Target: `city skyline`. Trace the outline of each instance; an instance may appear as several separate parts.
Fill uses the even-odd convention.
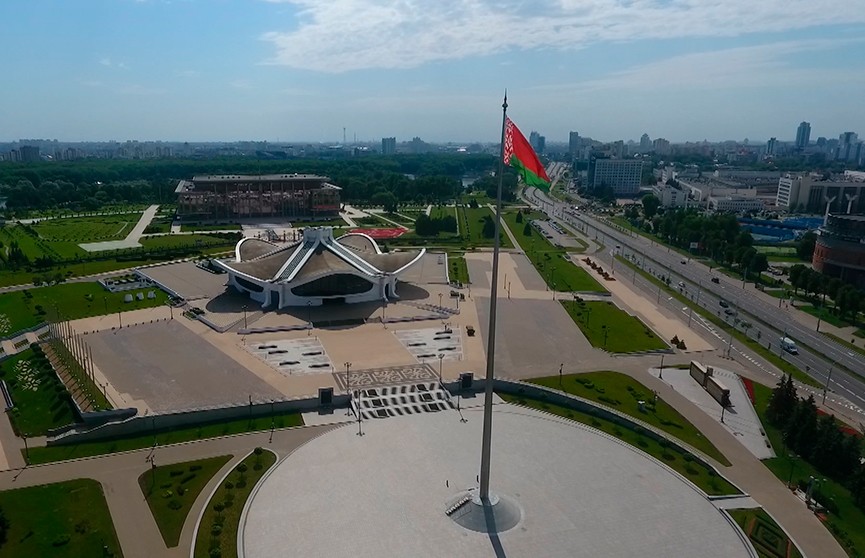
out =
[[[391,136],[401,142],[417,136],[429,142],[497,142],[502,91],[508,88],[511,117],[526,131],[537,130],[552,143],[567,142],[569,130],[601,140],[638,139],[644,133],[674,141],[794,141],[799,122],[811,122],[810,141],[856,130],[865,113],[853,93],[865,83],[865,62],[856,56],[865,40],[865,5],[860,1],[839,5],[826,2],[772,1],[758,7],[736,0],[720,11],[711,2],[692,0],[686,9],[659,2],[603,4],[568,2],[538,4],[531,12],[519,3],[494,4],[482,0],[426,6],[419,2],[230,0],[220,2],[149,0],[103,0],[83,5],[50,0],[38,3],[0,5],[0,27],[9,75],[19,76],[0,91],[0,142],[37,137],[68,142],[112,140],[342,142],[344,128],[348,139],[374,143]]]

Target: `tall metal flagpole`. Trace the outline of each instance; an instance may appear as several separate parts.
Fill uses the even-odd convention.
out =
[[[493,384],[495,356],[496,320],[498,280],[498,263],[499,259],[502,198],[502,187],[503,181],[507,102],[507,94],[505,90],[503,105],[503,112],[496,206],[496,211],[491,285],[487,353],[482,445],[480,479],[479,495],[482,502],[487,504],[489,497],[490,456],[491,450],[492,418]]]

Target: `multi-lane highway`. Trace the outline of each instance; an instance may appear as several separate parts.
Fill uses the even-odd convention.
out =
[[[753,324],[747,332],[753,339],[759,337],[761,343],[823,384],[832,372],[829,388],[861,408],[865,408],[865,384],[861,379],[865,374],[865,364],[862,357],[793,319],[787,312],[796,310],[784,310],[764,300],[749,290],[741,288],[741,284],[721,274],[712,272],[707,266],[689,259],[640,235],[624,232],[593,216],[580,211],[574,212],[565,204],[534,189],[528,189],[526,196],[547,213],[585,232],[591,237],[595,237],[610,250],[619,245],[622,255],[634,261],[641,267],[657,276],[669,276],[674,287],[681,281],[692,300],[729,321],[734,321],[720,304],[723,299],[742,321]],[[780,348],[780,338],[786,335],[794,339],[799,345],[799,355],[791,355]],[[841,366],[855,373],[860,377],[844,371]],[[651,291],[655,289],[654,285],[645,285]],[[718,283],[711,282],[713,277],[717,277]]]

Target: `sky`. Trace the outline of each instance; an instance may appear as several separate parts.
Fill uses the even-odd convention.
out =
[[[810,121],[813,137],[837,138],[842,131],[865,132],[865,0],[369,0],[7,0],[0,3],[0,141],[37,138],[77,141],[127,140],[202,141],[266,140],[341,143],[343,138],[367,142],[391,135],[404,142],[417,135],[428,142],[498,141],[503,91],[508,91],[508,114],[526,135],[536,129],[550,142],[567,141],[569,130],[605,141],[663,137],[671,141],[794,139],[799,121]]]

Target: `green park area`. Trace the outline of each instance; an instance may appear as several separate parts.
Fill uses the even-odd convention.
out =
[[[46,435],[49,430],[67,425],[77,420],[74,407],[66,388],[60,381],[42,351],[38,349],[28,349],[5,360],[0,365],[0,376],[6,383],[14,405],[7,413],[16,434],[30,437]]]
[[[51,242],[56,241],[82,243],[121,239],[126,237],[140,220],[142,213],[128,213],[86,217],[68,217],[44,220],[31,225],[41,239]]]
[[[234,468],[222,482],[207,504],[196,535],[193,558],[211,558],[216,555],[222,558],[237,558],[237,541],[240,518],[244,507],[253,489],[262,477],[276,461],[276,454],[258,447]]]
[[[532,383],[578,396],[612,408],[646,423],[673,436],[726,466],[731,464],[722,453],[690,422],[671,406],[659,397],[655,401],[653,392],[641,383],[627,375],[618,372],[605,371],[565,375],[560,379],[558,375],[532,379]],[[639,401],[645,402],[641,407]]]
[[[473,207],[465,206],[458,206],[458,225],[463,244],[474,247],[492,247],[494,242],[495,216],[493,210],[486,206]],[[500,247],[505,249],[514,247],[505,231],[501,231],[500,238]]]
[[[233,457],[227,455],[193,461],[166,465],[153,464],[152,468],[139,477],[138,482],[167,547],[172,548],[178,545],[182,529],[191,508],[201,491],[216,473]]]
[[[554,245],[530,224],[530,220],[544,217],[540,212],[506,212],[503,216],[504,221],[512,232],[521,248],[549,287],[560,292],[605,292],[604,287],[587,272],[568,260],[568,250]]]
[[[562,300],[562,304],[572,319],[592,345],[612,353],[632,353],[668,349],[668,344],[659,337],[640,320],[615,306],[612,302],[602,301]]]
[[[280,429],[304,426],[302,416],[298,413],[285,413],[272,416],[236,419],[169,429],[161,429],[145,434],[74,444],[30,448],[29,452],[30,464],[39,464],[147,448],[157,445],[162,446],[237,434],[266,431],[272,428]]]
[[[9,523],[5,543],[0,544],[0,558],[46,557],[67,558],[91,557],[120,558],[122,554],[101,485],[92,479],[79,479],[65,482],[11,490],[0,492],[0,507]]]
[[[750,540],[760,558],[802,558],[801,554],[791,540],[775,521],[761,507],[751,509],[739,509],[729,510],[730,515],[742,529]]]
[[[207,223],[205,224],[195,224],[183,225],[180,232],[196,232],[219,231],[242,231],[242,226],[237,223]]]
[[[470,279],[467,264],[464,256],[459,254],[448,254],[449,276],[450,282],[458,282],[464,284],[470,283]]]
[[[0,335],[8,335],[17,331],[34,326],[46,321],[63,321],[153,307],[165,304],[168,298],[165,292],[155,287],[144,288],[131,291],[111,293],[95,282],[82,282],[78,283],[67,283],[0,294]],[[125,294],[133,294],[133,302],[124,302]],[[134,295],[140,292],[145,293],[144,299],[139,301]],[[155,298],[149,300],[145,294],[150,291],[155,292]]]
[[[865,509],[856,505],[854,496],[848,487],[849,477],[835,478],[814,466],[811,460],[813,456],[797,454],[787,448],[783,429],[778,427],[769,417],[769,409],[772,396],[772,388],[752,382],[754,397],[754,406],[765,432],[776,452],[777,457],[762,460],[763,464],[784,484],[803,486],[812,478],[821,479],[814,496],[817,501],[826,506],[827,510],[823,523],[844,548],[850,556],[865,556],[865,531],[862,527],[865,523]],[[810,431],[812,436],[816,434],[808,425],[796,431]],[[860,453],[862,449],[860,439],[859,445]],[[816,445],[812,439],[811,444]]]

